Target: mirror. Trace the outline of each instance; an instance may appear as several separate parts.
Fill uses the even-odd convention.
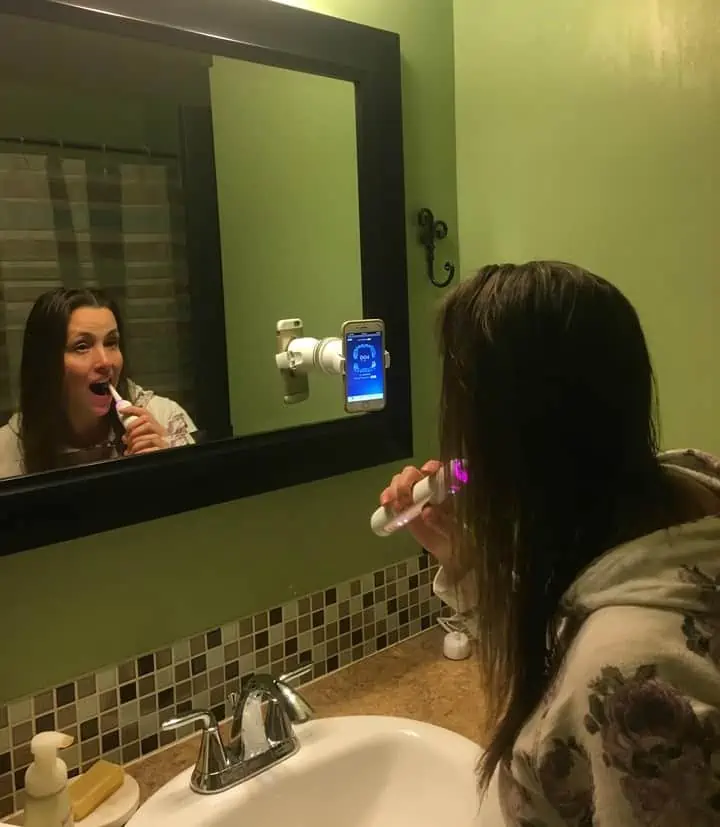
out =
[[[355,85],[350,81],[11,15],[0,16],[5,45],[0,56],[0,319],[0,477],[4,478],[188,446],[232,436],[240,437],[344,418],[341,380],[329,377],[313,381],[310,399],[302,405],[285,406],[281,381],[274,364],[276,320],[301,316],[307,336],[337,336],[343,320],[363,318]],[[135,425],[126,430],[111,396],[111,385],[130,403]],[[217,213],[219,234],[203,232],[201,213]],[[222,300],[213,304],[222,314],[207,322],[208,289]],[[201,237],[203,248],[198,257],[190,248]],[[206,252],[214,243],[218,267]]]
[[[266,0],[95,0],[90,8],[81,0],[0,0],[3,48],[0,52],[0,417],[0,556],[407,458],[412,452],[400,44],[398,35]],[[342,410],[342,382],[337,376],[314,375],[307,403],[284,406],[284,383],[275,362],[277,320],[302,317],[306,337],[338,336],[343,321],[354,318],[383,319],[392,363],[386,379],[387,406],[382,411],[348,417]],[[107,379],[140,407],[125,413],[145,419],[131,440],[108,395]],[[26,472],[25,438],[33,458]]]

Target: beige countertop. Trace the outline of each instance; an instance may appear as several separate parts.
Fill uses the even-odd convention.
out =
[[[405,717],[437,725],[456,732],[480,744],[483,740],[483,705],[478,666],[474,658],[457,662],[448,660],[442,656],[443,631],[433,629],[365,659],[305,686],[302,693],[313,706],[318,717],[371,714]],[[194,764],[198,750],[198,735],[127,767],[127,771],[139,782],[142,802],[178,773]]]

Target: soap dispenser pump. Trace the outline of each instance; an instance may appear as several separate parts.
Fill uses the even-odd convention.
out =
[[[66,763],[57,755],[59,750],[69,747],[74,741],[74,737],[58,732],[49,731],[37,734],[31,741],[31,751],[35,759],[25,773],[25,794],[24,827],[73,827],[74,822],[72,809],[68,791],[68,776]]]

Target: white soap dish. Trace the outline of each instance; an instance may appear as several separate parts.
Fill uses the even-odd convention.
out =
[[[74,822],[79,827],[124,827],[139,807],[140,792],[138,782],[130,775],[125,772],[123,785],[99,806],[96,810],[80,821]],[[3,823],[22,826],[24,817],[19,813],[9,818]],[[71,779],[70,784],[75,780]]]

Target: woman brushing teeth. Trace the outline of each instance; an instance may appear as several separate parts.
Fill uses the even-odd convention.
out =
[[[0,431],[0,476],[5,477],[48,470],[84,462],[144,454],[171,447],[193,444],[194,424],[182,407],[172,400],[158,396],[127,379],[122,349],[122,321],[116,305],[98,291],[58,288],[39,297],[29,315],[25,330],[21,368],[19,412]],[[123,426],[111,393],[111,384],[130,405],[122,409]]]

